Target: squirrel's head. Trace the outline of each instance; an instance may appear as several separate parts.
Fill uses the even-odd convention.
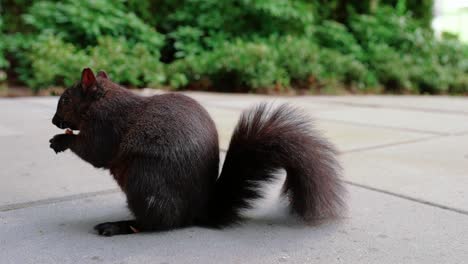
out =
[[[86,68],[82,71],[81,80],[65,90],[59,100],[56,112],[52,120],[53,124],[62,129],[79,130],[83,119],[83,117],[90,105],[101,97],[104,93],[103,87],[98,82],[96,77],[107,79],[108,79],[107,74],[103,71],[98,72],[97,77],[90,68]]]

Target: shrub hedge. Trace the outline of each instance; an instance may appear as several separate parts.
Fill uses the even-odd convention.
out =
[[[452,36],[436,38],[428,25],[432,8],[432,1],[409,1],[385,0],[379,1],[267,0],[263,1],[243,0],[165,0],[151,1],[123,0],[43,1],[5,0],[5,7],[0,18],[0,72],[7,72],[9,78],[26,84],[36,90],[51,86],[66,86],[76,79],[76,74],[85,66],[106,70],[115,81],[130,86],[169,87],[175,89],[207,89],[225,91],[259,91],[270,90],[281,91],[293,89],[331,91],[342,88],[357,93],[379,92],[439,94],[443,93],[468,94],[468,45],[462,43]]]

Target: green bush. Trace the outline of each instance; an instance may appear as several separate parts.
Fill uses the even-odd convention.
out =
[[[326,86],[335,85],[341,83],[343,87],[364,91],[366,87],[372,86],[376,84],[365,65],[356,58],[358,55],[354,53],[345,54],[334,49],[324,48],[312,38],[287,37],[275,40],[275,46],[278,58],[277,64],[284,69],[292,83],[301,86],[301,88],[317,88],[321,86]]]
[[[288,36],[281,38],[276,37],[269,40],[277,55],[277,65],[282,68],[283,68],[292,83],[299,85],[303,88],[312,88],[316,85],[319,77],[323,75],[324,70],[320,62],[320,47],[310,38]]]
[[[6,60],[4,52],[5,48],[5,43],[4,41],[5,37],[2,31],[2,20],[0,16],[0,69],[2,69],[8,66],[8,61]]]
[[[312,25],[313,19],[311,11],[313,7],[305,1],[290,0],[266,0],[262,1],[242,0],[226,0],[222,1],[214,0],[199,0],[171,1],[167,0],[165,1],[159,1],[158,6],[159,11],[157,25],[165,32],[171,32],[176,31],[178,27],[189,26],[199,29],[207,35],[215,34],[219,32],[222,32],[229,36],[242,37],[255,35],[268,36],[272,34],[293,33],[304,33],[305,30]]]
[[[232,42],[227,42],[216,49],[202,53],[196,56],[191,56],[175,61],[169,68],[169,83],[178,86],[183,86],[189,83],[204,80],[204,85],[213,86],[217,89],[226,90],[250,87],[254,89],[261,88],[286,88],[292,85],[301,88],[316,88],[323,85],[341,83],[346,87],[362,90],[369,84],[373,84],[366,66],[352,55],[346,55],[332,49],[320,49],[313,39],[289,36],[285,37],[273,37],[267,40],[261,39],[250,41],[237,40]]]
[[[449,93],[452,94],[461,94],[468,95],[468,74],[459,74],[455,75],[453,80],[450,85],[449,89]]]
[[[164,37],[153,28],[147,25],[131,12],[127,12],[122,2],[118,1],[100,0],[73,1],[67,0],[62,2],[50,1],[35,1],[23,17],[25,24],[30,26],[31,32],[20,34],[10,34],[6,39],[6,50],[12,59],[15,72],[19,79],[35,90],[52,85],[66,86],[76,79],[77,72],[87,66],[94,67],[108,71],[115,81],[128,85],[139,86],[155,86],[164,81],[164,73],[162,65],[159,61],[160,49],[164,42]]]
[[[314,36],[320,46],[324,47],[338,51],[343,54],[353,56],[358,59],[362,59],[364,55],[361,47],[353,35],[344,25],[334,21],[328,21],[324,21],[318,26],[316,28]]]
[[[398,53],[395,49],[383,43],[379,43],[368,47],[367,53],[369,66],[375,74],[377,80],[386,87],[387,91],[396,92],[411,91],[412,84],[411,86],[409,70],[412,64],[411,58],[406,55]]]
[[[176,59],[177,58],[182,58],[188,56],[195,55],[199,54],[204,51],[203,42],[202,38],[204,34],[201,30],[195,27],[187,26],[181,26],[174,31],[168,34],[169,38],[173,39],[173,47],[176,51],[174,55]]]
[[[352,92],[376,92],[445,94],[468,94],[468,46],[452,36],[436,38],[428,25],[433,0],[415,1],[393,0],[370,1],[278,0],[255,1],[251,0],[115,0],[58,1],[54,0],[4,0],[5,11],[0,18],[0,71],[8,72],[10,78],[24,83],[36,90],[53,85],[66,86],[76,79],[78,73],[86,66],[106,70],[114,81],[131,86],[165,86],[177,89],[209,89],[225,91],[251,91],[299,89],[320,90],[346,89]]]
[[[18,80],[26,84],[33,81],[31,62],[29,58],[28,51],[32,49],[32,45],[35,41],[36,37],[29,35],[19,33],[6,35],[2,40],[5,46],[5,52],[8,56],[9,60],[9,68],[10,72],[14,72]]]
[[[365,65],[358,60],[352,55],[345,55],[335,50],[329,49],[322,49],[320,53],[320,59],[319,61],[324,70],[321,77],[325,83],[329,83],[332,85],[342,84],[347,88],[356,91],[366,91],[374,88],[377,84],[373,77]]]
[[[412,0],[384,0],[380,3],[393,6],[397,10],[398,14],[403,14],[408,13],[412,15],[418,22],[418,23],[427,28],[430,28],[433,16],[434,0],[420,0],[416,1]]]
[[[3,29],[3,25],[2,23],[3,21],[1,16],[0,19],[0,88],[4,87],[2,86],[3,82],[5,82],[7,77],[5,72],[4,71],[5,68],[8,67],[9,64],[6,58],[5,57],[5,45],[4,41],[5,37],[2,30]]]
[[[26,80],[27,84],[34,89],[38,89],[52,85],[68,86],[77,80],[77,74],[81,71],[83,67],[88,66],[97,69],[102,69],[106,70],[112,79],[117,82],[124,84],[136,86],[144,86],[146,85],[155,86],[164,81],[164,73],[160,62],[154,59],[156,56],[146,46],[141,44],[131,45],[122,38],[116,39],[109,37],[98,38],[98,45],[87,49],[80,49],[72,44],[64,42],[61,38],[56,37],[50,34],[42,35],[37,41],[33,43],[27,57],[31,64],[31,68],[32,76]]]
[[[58,35],[66,41],[71,43],[76,46],[85,47],[96,44],[99,37],[103,36],[124,37],[131,43],[135,44],[138,43],[143,44],[152,49],[159,50],[163,43],[163,36],[147,25],[133,13],[126,12],[122,5],[119,1],[103,0],[86,0],[80,1],[66,0],[61,2],[49,1],[36,1],[23,17],[26,23],[36,30],[39,34],[50,33]]]
[[[0,69],[6,68],[8,66],[8,62],[5,57],[5,41],[4,43],[5,36],[3,32],[3,20],[1,16],[0,18]]]
[[[456,39],[452,38],[444,38],[440,41],[437,41],[434,48],[435,52],[433,54],[436,61],[435,65],[438,65],[442,70],[446,76],[447,86],[446,90],[451,93],[459,94],[468,92],[468,45],[463,44]]]
[[[32,76],[26,80],[26,84],[36,90],[42,87],[50,86],[51,84],[65,86],[70,85],[77,80],[77,73],[79,73],[85,65],[89,65],[90,61],[85,52],[78,49],[72,44],[63,42],[61,39],[49,34],[47,35],[42,35],[37,41],[33,42],[27,57],[30,62]]]
[[[169,1],[159,1],[157,8],[159,12],[157,24],[162,32],[167,32],[168,39],[167,48],[163,51],[163,55],[168,61],[199,53],[203,50],[216,49],[223,46],[225,41],[232,41],[236,39],[251,40],[258,37],[268,37],[272,35],[295,34],[307,34],[313,26],[312,6],[305,1],[273,0],[256,1],[248,0],[201,0]]]
[[[157,59],[159,54],[150,49],[145,45],[139,44],[134,45],[129,43],[123,37],[116,39],[108,36],[98,38],[98,45],[87,50],[90,57],[90,66],[97,69],[105,69],[112,79],[117,82],[126,85],[131,85],[140,87],[147,86],[155,87],[165,81],[165,74],[161,63]]]
[[[449,92],[451,87],[459,87],[463,85],[464,77],[468,72],[466,68],[467,62],[468,46],[453,39],[445,39],[437,40],[429,29],[420,27],[418,22],[407,15],[402,16],[395,14],[394,9],[382,8],[374,15],[363,15],[355,16],[351,24],[351,28],[354,35],[363,48],[366,55],[363,60],[374,72],[379,82],[385,86],[387,91],[394,92],[428,93],[432,94]]]
[[[183,59],[177,61],[169,67],[169,74],[177,79],[188,80],[189,82],[202,80],[203,79],[209,81],[208,85],[226,91],[251,87],[252,89],[269,87],[278,84],[285,84],[288,82],[286,74],[281,68],[277,67],[276,60],[275,51],[265,43],[247,42],[239,39],[232,42],[226,42],[215,49],[211,51],[207,51],[195,56],[189,56]],[[180,83],[171,77],[170,82],[175,83]]]

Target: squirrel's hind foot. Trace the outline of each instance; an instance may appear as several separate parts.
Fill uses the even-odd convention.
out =
[[[139,231],[136,226],[136,222],[133,220],[126,220],[128,221],[107,222],[96,225],[94,228],[98,233],[99,235],[103,236],[107,236],[122,235],[129,234],[138,233]]]

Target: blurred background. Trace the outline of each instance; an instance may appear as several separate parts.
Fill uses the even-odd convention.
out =
[[[60,93],[60,89],[76,81],[83,67],[106,70],[113,80],[126,86],[136,88],[146,87],[168,89],[291,94],[355,94],[378,93],[415,94],[468,94],[468,0],[458,0],[257,0],[91,0],[75,1],[1,0],[0,35],[0,86],[2,95],[12,95],[14,91],[39,94]]]

